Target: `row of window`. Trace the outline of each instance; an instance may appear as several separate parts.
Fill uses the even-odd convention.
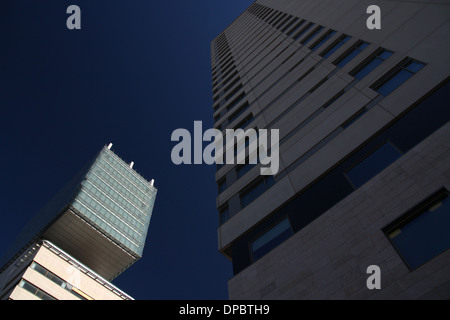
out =
[[[141,230],[141,232],[144,227],[145,221],[139,220],[134,217],[127,209],[122,206],[118,205],[114,198],[117,198],[117,194],[105,184],[100,182],[96,182],[95,184],[90,181],[86,181],[82,183],[82,191],[87,193],[91,197],[92,197],[99,203],[110,211],[119,216],[119,218],[135,228]],[[105,195],[108,194],[108,196]]]
[[[424,66],[424,64],[414,60],[407,58],[378,81],[370,87],[384,96],[394,90],[405,81]],[[371,55],[349,73],[357,80],[361,80],[383,62],[393,54],[384,48],[379,48]],[[282,30],[287,32],[294,40],[298,40],[309,30],[315,25],[311,22],[307,23],[303,20],[295,24],[298,20],[278,14],[269,21],[276,25],[283,20],[283,24],[287,24]],[[342,68],[349,62],[357,56],[369,46],[368,42],[358,41],[353,45],[333,62],[338,68]],[[330,56],[352,38],[346,35],[342,35],[321,53],[319,55],[326,59]],[[315,51],[328,40],[337,33],[333,30],[328,30],[315,42],[310,47],[311,52]],[[317,26],[306,37],[301,40],[300,44],[305,45],[313,40],[313,39],[325,29],[321,26]],[[339,99],[349,88],[345,88],[339,92],[325,103],[319,110],[325,109]],[[219,181],[219,193],[224,191],[227,188],[226,177]],[[312,88],[307,94],[311,93],[323,84],[329,78],[327,77]],[[236,111],[235,116],[228,120],[233,120],[243,112]],[[236,171],[243,168],[250,168],[250,166],[235,167]],[[364,113],[360,113],[358,117],[354,117],[353,122]],[[288,30],[294,23],[295,25],[292,29]],[[315,68],[311,68],[307,73],[311,72]],[[300,82],[306,75],[299,78]],[[287,23],[291,18],[293,23]],[[224,122],[220,127],[227,124]],[[251,115],[252,119],[255,115]],[[304,60],[303,58],[300,63]]]
[[[125,208],[132,214],[134,218],[142,222],[144,222],[147,215],[148,205],[143,202],[121,184],[119,183],[111,176],[105,171],[103,166],[99,165],[95,171],[88,174],[87,179],[92,182],[103,191],[119,205]]]
[[[150,183],[132,169],[126,163],[110,150],[105,150],[102,156],[115,168],[125,177],[129,180],[139,188],[145,193],[150,193],[151,191]]]
[[[414,60],[407,58],[383,77],[381,82],[377,82],[371,87],[383,95],[389,94],[405,81],[424,66],[424,64]],[[354,79],[361,80],[384,61],[392,55],[392,52],[382,48],[378,48],[372,55],[349,73],[356,78]],[[341,67],[345,66],[348,62],[359,54],[363,50],[368,47],[368,43],[359,41],[337,59],[334,63],[336,66]],[[344,35],[324,51],[324,56],[329,56],[329,53],[334,51],[350,38]],[[325,109],[337,100],[347,91],[347,88],[342,90],[325,103],[319,110]],[[306,95],[310,94],[327,80],[329,78],[325,78],[310,90]],[[305,77],[302,76],[299,80]],[[303,100],[305,96],[300,99]]]
[[[423,64],[408,58],[407,58],[389,72],[382,78],[383,82],[376,84],[378,89],[384,92],[391,92],[424,66]],[[356,68],[355,74],[360,75],[360,79],[362,79],[362,75],[368,75],[368,69],[376,67],[390,55],[390,52],[383,49],[379,49],[366,61]],[[308,152],[289,167],[289,171],[296,167],[321,148],[333,138],[336,136],[330,135],[313,148],[312,152]],[[345,92],[345,88],[322,106],[319,110],[322,111],[338,99]],[[367,111],[364,109],[358,112],[357,116],[353,117],[339,129],[341,130],[346,128],[364,114]],[[250,164],[235,167],[238,179],[243,176],[243,174],[239,174],[244,168],[246,173],[254,166]],[[223,192],[227,186],[225,176],[221,181],[219,189],[219,193]],[[362,184],[361,179],[355,178],[354,186],[357,188]],[[358,170],[354,169],[348,176],[358,175]],[[383,161],[374,162],[384,168],[385,166]],[[226,222],[228,219],[220,218],[221,223]],[[369,171],[368,176],[372,177],[374,175]],[[316,113],[312,115],[315,117],[320,113]],[[403,82],[399,81],[399,78],[403,80]],[[391,154],[394,158],[395,153]],[[399,77],[398,74],[402,75]]]
[[[142,186],[138,186],[129,180],[124,176],[122,171],[118,170],[117,169],[112,162],[108,161],[108,159],[102,157],[97,160],[96,165],[101,168],[111,177],[116,181],[114,185],[121,185],[129,191],[133,196],[130,198],[133,199],[133,203],[136,203],[138,207],[144,208],[142,204],[145,204],[145,200],[151,197],[146,190],[142,189]],[[109,181],[109,177],[107,180]]]
[[[108,215],[111,214],[104,208],[101,206],[95,207],[85,204],[86,200],[81,201],[77,199],[73,203],[73,207],[80,212],[85,212],[87,218],[91,220],[93,224],[97,226],[102,230],[112,237],[116,239],[128,248],[137,252],[139,245],[135,241],[131,241],[129,236],[125,235],[123,231],[119,230],[116,225],[113,227],[109,221]]]
[[[234,274],[236,274],[267,253],[290,236],[289,225],[294,234],[300,230],[366,182],[400,157],[402,152],[408,151],[448,121],[448,114],[445,100],[449,87],[448,83],[440,85],[433,90],[417,105],[403,117],[380,132],[336,167],[264,220],[235,241],[226,251],[232,257]],[[413,208],[381,230],[389,239],[410,270],[414,270],[441,253],[450,248],[450,202],[448,189],[444,188]],[[349,126],[367,110],[363,109],[342,124],[343,129]],[[419,125],[422,130],[415,130]]]
[[[76,291],[80,291],[79,289],[75,288],[70,284],[65,281],[47,269],[41,265],[35,262],[33,262],[30,267],[34,270],[36,271],[69,292],[78,298],[82,300],[91,300],[93,299],[83,293],[83,295],[80,294]]]
[[[124,214],[120,209],[112,210],[104,206],[100,201],[96,199],[85,190],[82,192],[80,192],[76,199],[79,202],[84,206],[89,209],[89,212],[94,212],[96,216],[100,217],[104,222],[105,226],[109,224],[116,229],[123,233],[129,238],[133,240],[137,243],[140,239],[142,235],[138,230],[138,227],[143,228],[142,226],[131,226],[131,223],[125,222],[123,218]],[[81,210],[75,206],[81,212],[86,212],[86,210]]]
[[[414,270],[450,248],[450,200],[449,193],[445,188],[433,195],[382,230],[400,255],[410,270]],[[288,216],[274,225],[262,234],[256,237],[250,244],[252,261],[256,261],[289,238],[293,233]]]

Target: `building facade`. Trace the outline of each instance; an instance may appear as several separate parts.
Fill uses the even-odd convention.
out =
[[[218,231],[219,250],[232,261],[234,275],[228,282],[230,299],[450,299],[450,143],[450,111],[447,104],[450,99],[450,46],[447,39],[450,32],[450,2],[446,1],[275,0],[257,0],[211,43],[214,121],[216,129],[279,129],[280,170],[273,176],[261,176],[258,164],[218,165],[216,175],[219,193],[217,199],[220,224]],[[370,30],[366,24],[370,4],[381,8],[381,29]],[[368,289],[370,265],[380,269],[381,289]]]
[[[43,273],[49,272],[57,282],[66,289],[72,287],[91,299],[107,299],[112,298],[129,299],[129,297],[109,283],[116,277],[141,258],[151,217],[157,190],[154,186],[154,180],[147,181],[133,169],[134,162],[127,164],[112,151],[110,145],[102,149],[98,156],[80,171],[27,225],[1,260],[0,279],[0,295],[2,299],[26,297],[36,288],[37,292],[45,292],[41,296],[34,294],[35,298],[43,298],[66,299],[67,290],[60,295],[61,288],[49,292],[44,289],[50,283]],[[82,287],[88,287],[85,291],[67,279],[68,276],[75,277]],[[98,290],[88,293],[96,285]],[[25,289],[29,289],[27,294],[23,295]],[[40,279],[44,280],[42,289]],[[49,288],[55,287],[54,282]]]

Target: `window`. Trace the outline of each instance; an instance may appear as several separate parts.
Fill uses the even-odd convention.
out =
[[[231,123],[247,110],[249,107],[250,106],[248,102],[245,102],[242,106],[237,109],[228,119],[229,123]]]
[[[255,164],[248,163],[248,159],[247,158],[247,163],[239,166],[236,169],[237,179],[241,178],[243,176],[248,172],[254,167],[257,165]]]
[[[53,282],[70,292],[82,300],[87,300],[87,298],[81,295],[74,290],[78,290],[75,288],[70,284],[66,282],[45,268],[35,262],[34,261],[31,265],[32,270],[33,269],[44,276],[49,279]]]
[[[310,22],[306,27],[297,34],[294,36],[294,40],[297,40],[306,32],[313,26],[313,23]]]
[[[19,284],[19,286],[36,296],[42,299],[43,300],[56,300],[55,298],[44,292],[35,286],[28,282],[24,280],[22,280]]]
[[[247,127],[252,121],[253,123],[254,118],[252,113],[249,114],[249,115],[245,117],[242,121],[233,128],[235,130],[240,128],[243,129]]]
[[[391,70],[384,76],[373,85],[370,87],[379,93],[384,96],[388,95],[425,66],[425,64],[417,61],[410,58],[406,58],[397,66]]]
[[[341,47],[348,41],[352,38],[351,37],[347,35],[344,34],[336,41],[323,51],[320,55],[325,59],[332,55],[335,52]]]
[[[219,194],[223,192],[227,187],[227,185],[226,178],[222,178],[222,179],[218,181],[218,192]]]
[[[325,35],[320,38],[317,42],[310,47],[311,50],[314,51],[315,51],[328,40],[337,32],[333,30],[329,30]]]
[[[395,221],[391,225],[384,229],[384,231],[409,268],[413,270],[450,248],[450,201],[449,192],[443,189],[429,198]]]
[[[219,209],[219,215],[220,225],[224,224],[226,222],[230,219],[229,209],[227,205]]]
[[[353,71],[350,74],[355,78],[359,80],[361,80],[368,74],[376,68],[393,54],[392,52],[385,49],[380,49],[376,51],[376,52],[368,61],[364,62]]]
[[[299,20],[299,18],[296,18],[294,19],[287,24],[287,25],[280,31],[284,33],[286,30],[290,28],[293,24]]]
[[[252,255],[253,261],[257,260],[282,243],[290,237],[293,233],[289,220],[286,217],[285,219],[273,226],[268,230],[261,235],[251,243]]]
[[[336,65],[336,66],[340,68],[344,67],[347,63],[357,56],[361,52],[370,45],[369,44],[369,43],[362,41],[358,41],[350,50],[345,53],[334,62],[332,63]]]
[[[325,28],[322,26],[318,26],[317,28],[301,41],[302,46],[303,45],[305,45],[310,41]]]
[[[305,21],[303,20],[301,21],[295,25],[296,26],[292,28],[287,34],[287,36],[289,36],[299,29],[304,23]]]
[[[273,176],[265,176],[264,178],[260,178],[254,183],[240,194],[241,207],[244,208],[256,199],[272,186],[274,182]]]
[[[355,188],[358,188],[399,158],[402,154],[390,143],[385,141],[385,143],[369,154],[362,160],[351,168],[345,173],[347,177],[351,182]]]

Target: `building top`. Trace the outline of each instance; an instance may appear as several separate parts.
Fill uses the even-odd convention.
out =
[[[112,144],[104,147],[95,158],[91,161],[63,188],[52,199],[26,226],[0,262],[0,272],[4,270],[13,259],[33,243],[43,240],[49,240],[106,278],[111,280],[127,268],[142,256],[148,229],[157,192],[153,180],[147,181],[128,164],[117,156],[111,149]]]

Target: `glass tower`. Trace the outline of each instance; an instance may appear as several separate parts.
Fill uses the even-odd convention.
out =
[[[157,191],[153,180],[147,181],[133,169],[134,163],[128,164],[118,157],[111,149],[112,144],[104,147],[94,159],[59,192],[55,196],[26,226],[0,262],[0,274],[20,255],[35,243],[44,240],[50,241],[109,281],[113,279],[136,261],[142,256],[143,251]]]

